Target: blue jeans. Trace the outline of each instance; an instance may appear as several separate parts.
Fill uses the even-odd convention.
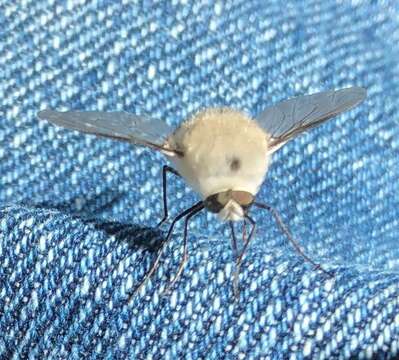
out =
[[[135,4],[109,1],[31,1],[24,4],[0,0],[0,358],[57,358],[216,359],[285,359],[388,358],[396,356],[399,344],[398,286],[399,144],[399,66],[399,9],[396,1],[378,2],[290,1],[194,1]],[[165,237],[167,225],[159,231],[153,229],[162,216],[161,155],[141,148],[61,129],[37,120],[36,113],[43,108],[86,110],[120,110],[149,115],[176,126],[194,112],[210,106],[231,106],[255,116],[266,107],[287,97],[356,85],[368,88],[368,99],[357,108],[292,141],[277,153],[257,200],[275,206],[307,255],[335,274],[333,279],[318,271],[295,252],[268,213],[252,209],[251,216],[258,222],[257,232],[241,267],[239,299],[234,298],[232,285],[234,263],[228,227],[206,211],[190,220],[188,261],[182,276],[168,294],[164,291],[177,270],[182,253],[182,224],[178,225],[152,278],[138,294],[132,295],[156,256],[153,248]],[[179,179],[171,177],[168,185],[169,210],[172,218],[199,199]]]

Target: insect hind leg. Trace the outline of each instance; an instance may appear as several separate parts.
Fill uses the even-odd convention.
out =
[[[286,225],[281,218],[281,217],[276,209],[269,205],[264,203],[254,202],[253,205],[260,208],[264,209],[270,212],[277,224],[280,229],[284,234],[300,256],[306,261],[313,265],[315,269],[320,270],[332,278],[334,274],[326,270],[319,264],[315,262],[309,257],[305,253],[300,246],[293,237],[291,233]]]

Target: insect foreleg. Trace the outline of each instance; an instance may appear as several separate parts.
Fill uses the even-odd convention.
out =
[[[159,227],[167,220],[168,216],[167,195],[167,174],[168,172],[173,174],[179,177],[181,177],[179,173],[174,169],[168,165],[164,165],[162,170],[163,186],[163,201],[164,215],[162,219],[158,224],[157,227]]]

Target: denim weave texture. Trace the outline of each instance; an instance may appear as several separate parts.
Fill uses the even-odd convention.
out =
[[[399,6],[397,1],[201,1],[68,1],[0,0],[0,359],[178,359],[299,359],[396,358],[399,350],[399,185]],[[308,256],[335,274],[332,279],[299,257],[268,213],[252,209],[250,213],[257,222],[257,232],[241,267],[239,299],[234,298],[232,284],[234,265],[229,228],[210,213],[202,212],[189,222],[189,258],[182,276],[168,294],[164,291],[177,270],[182,253],[182,224],[178,225],[153,277],[138,294],[131,296],[155,258],[154,246],[165,238],[167,225],[156,231],[155,226],[162,216],[162,155],[151,150],[58,128],[37,119],[36,113],[44,108],[105,111],[122,110],[157,118],[176,126],[191,114],[210,106],[227,106],[243,110],[253,116],[274,103],[289,97],[356,85],[368,88],[367,100],[354,109],[293,140],[275,154],[271,167],[257,199],[275,207]],[[169,210],[172,217],[200,199],[178,178],[169,177],[168,188]]]

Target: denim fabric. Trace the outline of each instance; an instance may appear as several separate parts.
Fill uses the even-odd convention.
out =
[[[399,239],[399,122],[399,7],[397,1],[216,1],[187,0],[175,1],[15,1],[0,0],[0,358],[62,359],[67,358],[206,359],[278,359],[393,358],[399,352]],[[368,98],[361,106],[292,141],[277,153],[258,199],[276,207],[306,253],[336,275],[331,279],[307,263],[293,250],[268,213],[251,210],[258,224],[257,234],[241,267],[239,300],[234,299],[232,288],[233,261],[228,228],[207,212],[192,218],[189,231],[189,260],[182,277],[169,294],[162,296],[170,278],[175,274],[182,252],[182,226],[178,226],[154,276],[137,296],[130,297],[154,259],[154,248],[165,236],[166,227],[160,232],[153,229],[162,216],[161,183],[162,156],[148,150],[57,128],[37,120],[35,113],[45,108],[92,110],[123,110],[155,117],[175,125],[197,110],[216,105],[236,107],[255,115],[270,104],[292,96],[360,84],[368,89]],[[172,217],[199,199],[179,179],[169,179],[169,204]]]

